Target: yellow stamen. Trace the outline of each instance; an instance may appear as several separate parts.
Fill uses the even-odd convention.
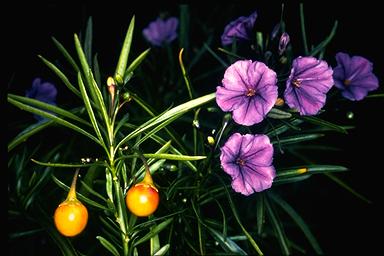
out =
[[[250,88],[249,88],[246,94],[246,96],[251,97],[255,95],[256,93],[256,91],[254,89]]]
[[[296,79],[295,78],[292,82],[293,85],[298,88],[301,86],[301,80]]]
[[[345,79],[344,81],[344,85],[348,86],[351,82],[351,80]]]

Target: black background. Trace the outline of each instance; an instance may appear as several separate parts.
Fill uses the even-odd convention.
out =
[[[352,187],[374,203],[368,204],[360,200],[325,177],[317,177],[308,181],[297,197],[290,201],[310,224],[327,254],[363,253],[363,255],[371,255],[379,251],[382,228],[382,220],[378,208],[381,204],[383,144],[383,99],[372,98],[351,104],[350,110],[355,114],[353,122],[356,127],[349,135],[338,135],[332,138],[343,151],[331,156],[331,161],[338,161],[349,167],[352,171],[338,175]],[[133,47],[140,51],[147,47],[140,33],[142,29],[162,11],[167,11],[174,16],[178,15],[178,5],[149,4],[145,8],[129,3],[77,4],[73,3],[59,4],[55,2],[21,4],[10,5],[2,23],[4,28],[1,41],[6,44],[3,48],[5,70],[2,77],[2,92],[6,87],[8,92],[23,94],[36,76],[45,76],[49,72],[36,56],[41,53],[50,60],[60,56],[49,37],[54,36],[66,46],[73,46],[73,33],[77,33],[84,28],[87,17],[92,15],[94,20],[94,29],[95,47],[99,53],[100,62],[105,68],[110,67],[112,73],[127,28],[132,15],[136,14],[136,28]],[[366,57],[373,62],[375,73],[382,82],[384,71],[382,29],[380,22],[383,15],[378,5],[365,1],[358,4],[336,5],[319,1],[304,3],[307,24],[306,25],[310,43],[318,43],[328,34],[335,20],[339,20],[339,28],[326,53],[328,57],[339,51]],[[249,15],[253,10],[257,10],[259,15],[256,22],[263,32],[269,32],[279,20],[281,7],[280,3],[268,4],[255,1],[244,4],[240,0],[238,4],[228,5],[221,4],[199,5],[191,5],[191,19],[197,17],[216,26],[217,39],[221,35],[223,27],[233,18]],[[287,30],[291,36],[292,45],[301,45],[301,37],[299,30],[299,4],[288,2],[285,6],[285,19],[287,23]],[[16,121],[21,112],[9,107],[8,121]],[[344,117],[334,121],[341,123],[351,122]],[[330,58],[329,61],[333,66],[335,61]],[[382,85],[377,92],[383,93]],[[294,47],[299,51],[300,46]]]

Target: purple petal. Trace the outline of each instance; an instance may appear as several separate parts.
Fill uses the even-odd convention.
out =
[[[350,100],[361,100],[366,97],[369,91],[372,91],[377,89],[379,85],[378,79],[372,72],[373,67],[372,63],[365,58],[360,56],[353,56],[352,58],[347,54],[340,52],[336,54],[337,65],[333,76],[335,81],[335,86],[342,91],[342,96]]]
[[[154,21],[150,22],[148,26],[144,29],[143,29],[142,33],[146,40],[155,46],[161,46],[165,43],[169,43],[174,40],[177,36],[178,19],[175,17],[170,17],[169,19],[163,20],[159,18],[158,18]]]
[[[238,108],[240,105],[244,104],[245,99],[244,94],[246,94],[242,91],[238,91],[232,90],[219,86],[218,85],[216,92],[216,101],[219,107],[224,111],[233,111],[233,110]]]
[[[221,37],[222,45],[226,45],[231,44],[234,38],[240,39],[243,40],[249,40],[250,36],[251,35],[249,35],[254,25],[255,21],[257,17],[257,13],[255,10],[250,16],[246,17],[242,16],[231,22],[224,28],[224,31]]]
[[[238,133],[234,133],[227,141],[221,149],[221,154],[220,158],[221,164],[225,172],[232,176],[232,186],[235,191],[247,195],[270,188],[276,175],[275,169],[272,165],[273,157],[273,147],[269,139],[266,135],[253,135],[247,134],[242,136]]]
[[[276,101],[278,94],[276,73],[267,67],[264,63],[250,60],[240,60],[228,67],[224,74],[224,77],[222,81],[223,87],[218,86],[216,93],[216,101],[219,107],[224,111],[233,111],[233,119],[236,123],[249,126],[261,122],[269,111],[270,111]]]
[[[334,84],[333,78],[332,76],[333,72],[332,70],[325,61],[319,60],[313,57],[298,57],[293,62],[291,72],[286,84],[286,89],[284,93],[285,100],[289,107],[296,109],[300,112],[301,115],[315,115],[324,106],[326,99],[326,94]]]
[[[242,175],[237,176],[237,177],[232,179],[232,187],[235,191],[247,196],[255,192],[260,192],[267,189],[271,187],[275,176],[275,170],[273,166],[252,168],[252,167],[247,166],[242,169]]]

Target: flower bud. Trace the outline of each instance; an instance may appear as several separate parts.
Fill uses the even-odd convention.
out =
[[[287,46],[290,41],[290,39],[289,35],[285,32],[281,35],[279,42],[278,51],[279,51],[279,55],[282,55],[286,49]]]

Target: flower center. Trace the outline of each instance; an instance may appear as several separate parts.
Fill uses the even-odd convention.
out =
[[[255,95],[256,93],[255,89],[249,88],[246,94],[246,96],[251,97]]]
[[[241,166],[244,166],[245,164],[245,160],[238,158],[236,161],[237,164]]]
[[[348,86],[351,82],[351,80],[347,79],[344,80],[344,85]]]
[[[298,88],[301,86],[301,80],[297,79],[294,79],[292,82],[293,85]]]

